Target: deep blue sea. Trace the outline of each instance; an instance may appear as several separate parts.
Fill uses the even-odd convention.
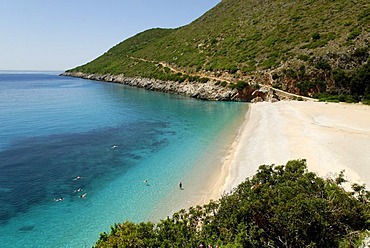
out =
[[[58,76],[57,72],[0,72],[0,247],[92,247],[102,231],[109,231],[112,224],[129,220],[137,222],[163,218],[187,204],[195,196],[202,194],[209,177],[218,170],[244,118],[247,107],[244,103],[202,101],[180,96],[148,91],[119,84],[107,83]],[[178,185],[180,181],[184,183],[184,190],[180,191]]]

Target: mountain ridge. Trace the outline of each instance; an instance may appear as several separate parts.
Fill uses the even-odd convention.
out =
[[[370,4],[364,0],[353,1],[347,0],[334,1],[316,0],[302,0],[298,1],[286,0],[257,1],[253,0],[224,0],[188,25],[174,29],[155,28],[140,33],[118,44],[96,59],[86,64],[67,71],[71,73],[78,72],[105,75],[123,75],[127,77],[138,77],[180,82],[209,80],[227,87],[236,88],[237,82],[244,81],[245,88],[258,89],[258,85],[264,85],[304,96],[314,96],[320,93],[344,94],[363,98],[370,94],[370,84],[368,80],[368,70],[370,31]],[[360,70],[367,72],[360,79],[361,89],[356,89],[351,82]],[[168,68],[176,68],[182,72],[175,73]],[[131,58],[143,59],[140,61]]]

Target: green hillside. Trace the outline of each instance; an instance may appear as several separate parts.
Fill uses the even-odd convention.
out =
[[[366,0],[265,0],[223,0],[218,5],[190,24],[177,29],[150,29],[120,43],[95,60],[69,71],[78,72],[115,75],[122,74],[128,77],[139,77],[169,80],[198,80],[193,76],[204,77],[214,77],[230,83],[243,80],[251,84],[265,84],[293,93],[312,96],[318,93],[326,93],[349,95],[357,98],[361,95],[370,97],[369,61],[370,37],[370,2]],[[177,73],[168,68],[177,69]]]

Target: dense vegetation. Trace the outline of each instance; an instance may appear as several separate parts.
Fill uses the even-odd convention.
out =
[[[346,192],[341,185],[346,182],[342,172],[334,179],[326,179],[319,177],[314,173],[308,172],[305,160],[289,161],[285,166],[265,165],[260,166],[256,174],[239,185],[231,194],[223,196],[218,202],[212,202],[203,206],[192,207],[188,211],[182,210],[172,216],[155,224],[148,222],[136,224],[131,222],[117,224],[111,228],[110,234],[102,233],[95,247],[197,247],[201,244],[223,247],[356,247],[363,238],[370,233],[365,230],[370,228],[370,193],[365,190],[365,186],[354,184],[351,192]]]
[[[346,72],[341,70],[337,70],[333,72],[333,77],[338,89],[340,89],[337,94],[320,93],[314,96],[323,101],[342,102],[346,102],[350,103],[357,102],[361,99],[364,104],[370,104],[370,62],[369,62],[353,72]]]
[[[368,81],[358,81],[362,78],[354,79],[360,67],[369,63],[370,35],[370,2],[366,0],[337,0],[333,1],[321,0],[274,0],[270,1],[250,0],[222,0],[218,5],[190,24],[176,29],[153,29],[145,31],[120,43],[92,62],[71,70],[77,72],[104,74],[122,74],[128,77],[141,77],[180,81],[189,81],[207,77],[216,77],[221,82],[237,83],[238,80],[246,81],[250,84],[267,84],[286,91],[303,95],[313,96],[318,93],[326,93],[332,95],[351,95],[356,102],[361,95],[370,100]],[[169,70],[169,67],[178,69],[181,73]],[[366,87],[353,86],[359,82]]]

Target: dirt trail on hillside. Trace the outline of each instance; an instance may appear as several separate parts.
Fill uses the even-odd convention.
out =
[[[143,58],[139,58],[130,56],[129,58],[134,59],[132,60],[137,60],[154,64],[157,64],[170,69],[172,72],[184,74],[195,77],[195,76],[207,78],[217,81],[223,82],[224,81],[228,83],[229,84],[231,84],[231,81],[227,79],[218,77],[211,76],[201,73],[189,73],[183,70],[179,70],[179,69],[173,67],[167,63],[162,61],[156,61],[148,60]],[[266,84],[262,84],[262,86],[268,88],[268,89],[285,95],[286,97],[295,99],[300,98],[306,101],[316,101],[318,100],[312,98],[299,95],[291,93],[275,88],[270,85]]]

